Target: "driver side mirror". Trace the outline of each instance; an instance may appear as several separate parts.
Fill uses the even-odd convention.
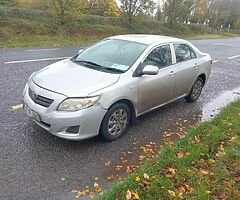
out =
[[[144,75],[157,75],[159,71],[159,68],[156,66],[151,65],[147,65],[143,67],[142,72],[141,74]]]

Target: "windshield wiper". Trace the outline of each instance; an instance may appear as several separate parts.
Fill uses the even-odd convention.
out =
[[[103,69],[110,71],[121,73],[125,72],[119,69],[108,67],[106,67],[102,66]]]
[[[74,62],[81,63],[93,66],[98,67],[104,67],[100,65],[91,61],[83,60],[76,60],[75,58]]]
[[[87,64],[85,65],[90,66],[94,68],[95,69],[109,71],[121,73],[125,72],[119,69],[108,67],[103,66],[94,62],[86,60],[78,60],[74,59],[73,62]]]

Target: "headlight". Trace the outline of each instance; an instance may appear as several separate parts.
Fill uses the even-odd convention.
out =
[[[101,96],[96,96],[94,97],[78,98],[70,98],[66,99],[59,105],[58,110],[61,111],[76,111],[87,108],[92,106],[97,102],[100,97]]]

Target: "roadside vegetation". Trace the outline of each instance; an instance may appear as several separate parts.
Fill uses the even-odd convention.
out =
[[[0,0],[0,47],[48,46],[71,45],[82,45],[91,43],[108,36],[120,34],[137,33],[167,35],[189,39],[219,38],[239,36],[240,19],[239,12],[237,5],[238,1],[235,0],[230,3],[225,0],[215,1],[209,1],[209,7],[205,0],[201,0],[202,4],[196,3],[192,0],[185,1],[181,0],[167,0],[165,4],[157,5],[153,0],[140,0],[128,1],[120,0],[118,6],[115,0],[56,0]]]
[[[147,199],[145,200],[155,199],[220,199],[224,200],[229,199],[240,199],[240,100],[229,105],[215,118],[208,122],[202,123],[195,128],[190,130],[185,138],[180,140],[173,144],[164,146],[160,152],[156,159],[148,161],[135,172],[131,174],[122,181],[117,182],[109,191],[105,192],[101,198],[105,200],[120,199],[125,199],[129,200],[138,199]]]

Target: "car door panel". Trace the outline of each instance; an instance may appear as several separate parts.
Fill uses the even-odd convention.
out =
[[[148,75],[140,77],[139,76],[138,85],[138,109],[139,113],[141,113],[151,109],[152,108],[156,107],[169,101],[173,98],[175,85],[175,79],[171,74],[172,68],[171,70],[170,67],[167,69],[160,70],[158,75]]]
[[[194,51],[189,45],[182,43],[184,44],[173,44],[176,58],[175,71],[176,86],[175,91],[174,97],[176,98],[187,94],[192,86],[193,81],[195,80],[197,75],[199,71],[199,66],[198,59],[195,52]]]
[[[194,80],[195,80],[199,70],[199,66],[195,59],[192,60],[184,61],[180,63],[174,64],[176,65],[175,70],[176,87],[174,96],[177,98],[178,97],[183,95],[187,93],[191,87]]]

